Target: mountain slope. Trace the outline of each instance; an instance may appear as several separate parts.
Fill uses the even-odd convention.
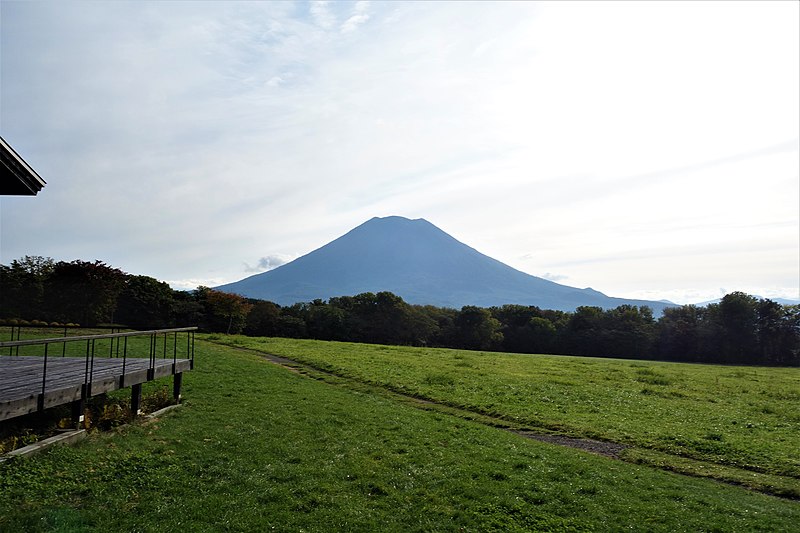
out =
[[[410,303],[459,308],[465,305],[489,306],[514,303],[570,311],[579,306],[590,305],[611,308],[624,304],[647,305],[658,313],[669,303],[612,298],[591,289],[577,289],[526,274],[487,256],[460,242],[424,219],[411,220],[401,217],[393,216],[372,219],[326,245],[281,267],[218,287],[219,290],[272,301],[282,305],[366,292],[391,291]]]

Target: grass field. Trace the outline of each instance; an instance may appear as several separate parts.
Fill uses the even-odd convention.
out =
[[[800,368],[737,367],[557,356],[502,354],[285,339],[262,339],[241,337],[224,337],[223,342],[281,355],[357,380],[496,417],[523,427],[605,440],[633,446],[626,453],[626,459],[745,484],[762,490],[800,497]]]
[[[5,531],[664,531],[791,531],[800,521],[800,503],[704,479],[692,478],[526,439],[512,433],[436,411],[421,410],[374,387],[312,373],[311,377],[270,364],[255,354],[198,341],[196,369],[184,377],[185,406],[156,422],[130,425],[113,433],[97,434],[75,447],[53,449],[44,455],[0,464],[0,530]]]

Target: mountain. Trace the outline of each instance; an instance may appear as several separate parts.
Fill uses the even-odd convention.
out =
[[[590,288],[582,289],[570,287],[524,273],[487,256],[460,242],[424,219],[412,220],[396,216],[382,218],[373,218],[324,246],[278,268],[218,287],[218,290],[271,301],[283,305],[368,292],[390,291],[400,296],[408,303],[457,308],[467,305],[485,307],[507,304],[535,305],[541,308],[572,311],[579,306],[595,306],[612,308],[625,304],[650,306],[657,315],[670,303],[612,298]]]
[[[781,305],[785,305],[789,306],[796,305],[800,305],[800,300],[795,299],[777,298],[767,298],[757,295],[751,295],[755,298],[762,300],[768,299],[772,301]],[[717,299],[705,301],[693,304],[697,307],[704,307],[713,304],[717,304],[721,303],[722,299],[718,297]]]

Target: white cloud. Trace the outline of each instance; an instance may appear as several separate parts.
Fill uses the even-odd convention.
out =
[[[336,22],[335,16],[331,12],[329,8],[330,1],[326,0],[316,0],[311,2],[310,12],[316,24],[325,29],[330,29]]]
[[[341,33],[348,33],[356,30],[361,25],[365,23],[369,20],[370,16],[368,12],[370,1],[361,0],[356,2],[353,9],[353,14],[341,25]]]
[[[168,280],[164,281],[172,288],[176,290],[194,290],[201,286],[206,287],[213,287],[221,285],[226,282],[220,278],[189,278],[191,279]]]
[[[297,257],[286,254],[272,254],[260,258],[254,266],[244,263],[244,272],[251,273],[259,273],[268,271],[278,267],[291,261]]]

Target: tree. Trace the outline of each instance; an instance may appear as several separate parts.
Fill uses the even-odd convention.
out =
[[[671,360],[694,361],[698,360],[698,330],[701,315],[697,307],[690,305],[685,305],[680,307],[666,308],[657,324],[657,344],[656,351],[659,356],[665,359]]]
[[[698,308],[697,345],[698,360],[717,363],[722,362],[727,362],[722,345],[724,335],[724,331],[722,325],[720,304],[710,304],[705,307]]]
[[[261,300],[248,300],[252,307],[247,316],[244,334],[251,336],[275,336],[278,332],[278,319],[280,315],[280,307],[272,302]]]
[[[416,313],[424,319],[431,329],[424,343],[419,343],[435,346],[455,346],[455,318],[458,314],[457,310],[450,308],[442,308],[430,305],[418,306],[414,306]]]
[[[727,362],[738,363],[743,363],[751,361],[756,357],[758,351],[757,298],[741,292],[734,292],[724,296],[720,303],[720,316],[723,335],[721,344],[723,353]]]
[[[118,297],[124,286],[126,274],[119,269],[113,268],[98,260],[91,262],[75,260],[69,263],[61,261],[55,264],[45,284],[46,302],[56,319],[65,322],[77,322],[87,326],[93,326],[103,322],[113,322]]]
[[[781,325],[780,332],[781,344],[778,352],[778,356],[774,358],[772,362],[776,364],[796,366],[800,366],[800,305],[793,305],[789,306],[784,306],[784,316]]]
[[[248,303],[244,297],[234,294],[214,290],[207,287],[199,287],[197,291],[200,299],[204,303],[206,310],[206,328],[212,331],[220,332],[224,331],[227,334],[236,334],[241,332],[245,325],[248,314],[252,308],[252,304]]]
[[[278,336],[292,338],[307,338],[306,325],[302,319],[295,316],[284,314],[278,317],[277,326]]]
[[[634,358],[651,357],[651,347],[653,339],[655,323],[651,308],[645,306],[622,305],[615,308],[604,311],[598,339],[603,353],[620,357]]]
[[[174,323],[179,326],[196,325],[200,325],[204,320],[205,310],[204,304],[199,301],[196,291],[181,291],[175,290],[173,293],[172,312]]]
[[[794,365],[800,364],[800,306],[784,306],[768,299],[761,299],[757,305],[757,332],[760,355],[760,362],[765,364]]]
[[[44,299],[46,282],[53,271],[55,264],[52,259],[39,256],[26,256],[19,260],[13,260],[10,265],[0,265],[0,315],[10,318],[37,319],[49,319],[51,315],[47,312]]]
[[[492,316],[500,322],[503,336],[502,350],[510,352],[521,353],[532,353],[536,350],[534,346],[536,342],[535,334],[532,330],[530,325],[532,320],[539,316],[539,309],[533,306],[511,305],[504,305],[500,307],[493,307],[489,309]]]
[[[533,317],[525,327],[531,340],[528,346],[529,353],[553,353],[557,336],[557,331],[556,327],[549,319],[541,317]]]
[[[603,312],[602,308],[594,306],[580,306],[571,315],[561,334],[561,345],[567,353],[577,355],[606,355],[597,341],[602,327]]]
[[[309,312],[307,322],[310,334],[317,332],[315,338],[323,338],[318,336],[322,325],[330,338],[360,342],[400,345],[426,344],[437,329],[436,323],[425,313],[418,310],[408,304],[400,297],[388,291],[383,291],[376,294],[371,292],[361,293],[351,297],[346,296],[331,298],[327,305],[313,305],[308,308]]]
[[[156,329],[169,326],[172,322],[172,316],[174,304],[173,290],[167,283],[159,281],[151,277],[138,275],[132,275],[127,277],[118,299],[116,317],[116,321],[136,329]]]
[[[456,342],[459,347],[474,350],[490,350],[500,346],[503,340],[500,322],[491,316],[489,310],[473,306],[464,306],[453,321],[456,331]]]

